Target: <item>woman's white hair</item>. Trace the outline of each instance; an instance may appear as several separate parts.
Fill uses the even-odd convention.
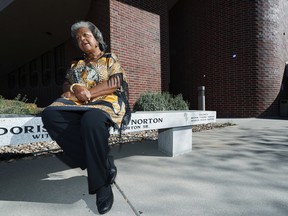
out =
[[[76,34],[78,29],[84,27],[89,29],[92,33],[95,38],[99,43],[99,47],[101,51],[105,51],[107,47],[106,43],[104,41],[101,31],[92,23],[88,21],[81,21],[74,23],[71,27],[71,34],[72,38],[76,40]]]

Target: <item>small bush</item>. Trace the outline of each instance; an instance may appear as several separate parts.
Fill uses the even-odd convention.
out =
[[[14,100],[8,100],[4,98],[0,95],[0,114],[14,114],[33,115],[37,115],[41,113],[43,109],[44,108],[40,108],[34,103],[26,103],[28,99],[27,100],[26,96],[22,97],[21,96],[19,93],[15,98]]]
[[[170,94],[167,92],[160,93],[160,92],[149,92],[141,94],[139,98],[134,105],[134,111],[158,111],[179,110],[188,110],[189,108],[189,103],[185,101],[184,100],[181,94],[174,96]]]

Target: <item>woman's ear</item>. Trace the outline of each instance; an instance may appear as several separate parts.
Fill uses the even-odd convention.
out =
[[[96,39],[96,43],[95,48],[99,47],[100,49],[99,44],[99,43]]]

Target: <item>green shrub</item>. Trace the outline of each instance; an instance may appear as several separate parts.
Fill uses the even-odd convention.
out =
[[[184,100],[181,94],[174,96],[170,94],[167,92],[159,93],[161,92],[148,92],[141,94],[139,98],[134,105],[134,111],[157,111],[178,110],[188,110],[189,108],[189,103],[185,101]]]
[[[21,96],[19,93],[15,98],[14,100],[10,100],[3,98],[0,94],[0,114],[14,114],[33,115],[37,115],[41,113],[43,109],[44,108],[40,108],[34,103],[26,103],[28,99],[27,100],[26,96],[22,97]]]

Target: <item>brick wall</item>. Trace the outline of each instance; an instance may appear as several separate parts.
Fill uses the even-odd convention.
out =
[[[167,12],[162,21],[161,15],[167,11],[166,4],[162,4],[161,1],[139,1],[135,0],[125,1],[110,0],[110,29],[111,33],[110,38],[111,51],[117,54],[128,75],[130,91],[130,103],[133,105],[141,93],[148,91],[155,91],[168,90],[169,69],[168,46],[163,46],[168,43],[168,19]],[[161,28],[163,29],[164,35],[166,31],[165,37],[161,35]]]
[[[257,95],[257,103],[256,110],[262,115],[274,115],[279,113],[279,99],[287,99],[288,94],[287,79],[284,75],[285,67],[285,63],[288,59],[288,38],[287,40],[288,16],[287,12],[288,8],[288,2],[284,0],[262,0],[256,2],[256,26],[257,32],[256,36],[257,40],[257,59],[256,57],[257,75],[256,87]],[[283,82],[282,91],[280,89]]]
[[[180,0],[170,12],[171,80],[171,91],[175,93],[183,93],[185,99],[189,99],[192,109],[197,109],[197,87],[202,85],[206,86],[206,110],[216,110],[218,117],[255,117],[265,115],[278,115],[279,93],[284,72],[285,60],[287,61],[287,41],[282,32],[287,25],[287,17],[283,17],[287,8],[285,1],[244,1],[240,0],[228,1],[224,0],[210,1],[198,1]]]

